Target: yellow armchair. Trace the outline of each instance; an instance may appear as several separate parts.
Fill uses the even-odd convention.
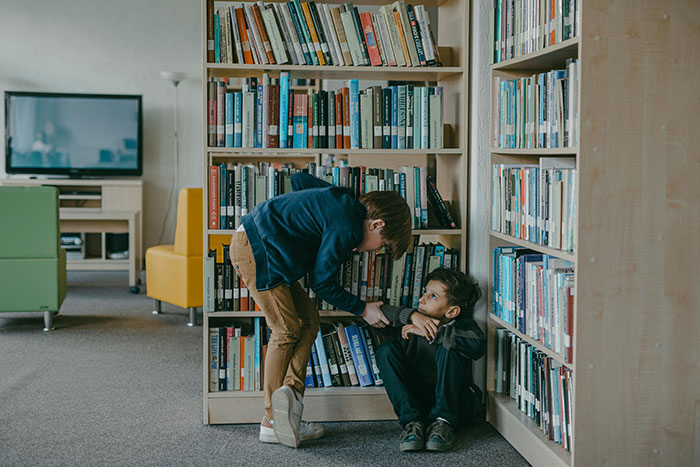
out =
[[[203,263],[202,259],[203,245],[202,209],[203,205],[202,188],[184,188],[179,191],[177,211],[177,219],[174,245],[157,245],[146,250],[146,270],[147,296],[155,299],[154,315],[161,313],[161,300],[189,310],[189,326],[194,326],[196,322],[196,308],[203,305]]]

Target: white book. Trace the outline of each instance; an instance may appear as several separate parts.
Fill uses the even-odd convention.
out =
[[[376,43],[381,61],[383,66],[387,66],[387,59],[384,50],[384,46],[381,34],[379,29],[379,25],[378,17],[376,13],[370,13],[373,28],[375,33],[375,37]]]
[[[230,23],[233,34],[233,40],[235,48],[235,52],[236,58],[233,62],[238,63],[243,63],[243,56],[242,45],[238,25],[235,14],[235,9],[234,5],[229,7]]]
[[[402,67],[407,65],[404,54],[395,20],[394,19],[393,11],[389,5],[380,6],[379,12],[382,13],[385,21],[385,25],[389,34],[390,39],[395,56],[395,58],[397,65]]]
[[[287,5],[274,4],[278,6],[282,14],[282,17],[289,31],[292,43],[292,45],[298,60],[298,64],[306,65],[305,52],[308,53],[308,49],[305,42],[300,42],[299,38],[297,35],[292,18]]]
[[[251,148],[255,147],[255,92],[246,91],[248,92],[243,92],[242,101],[242,105],[243,109],[242,114],[242,148]]]
[[[256,55],[258,59],[258,63],[265,64],[270,64],[266,54],[261,37],[256,24],[252,10],[251,4],[243,4],[247,23],[252,31]]]
[[[281,5],[278,3],[271,3],[272,7],[274,10],[276,20],[283,37],[283,46],[289,57],[291,64],[297,65],[301,63],[298,58],[294,47],[294,43],[285,18],[283,14],[283,10],[286,9],[286,5]]]
[[[360,47],[359,39],[356,32],[352,15],[352,12],[341,12],[341,18],[350,50],[352,59],[355,65],[359,65],[365,63]]]
[[[430,149],[442,149],[442,136],[443,130],[440,116],[442,104],[441,103],[441,96],[437,94],[429,95],[429,120],[430,122],[429,126],[430,136]]]
[[[262,78],[262,132],[263,136],[262,139],[262,144],[263,148],[267,148],[267,137],[268,123],[270,120],[268,105],[269,99],[269,93],[270,79],[268,73],[263,73]]]
[[[373,146],[373,103],[371,89],[371,88],[362,93],[359,95],[360,105],[360,147],[364,149],[371,149]]]
[[[398,66],[390,37],[389,29],[388,28],[384,11],[381,8],[380,11],[375,14],[376,20],[376,24],[379,30],[379,34],[382,44],[382,50],[388,66]]]
[[[342,54],[332,18],[327,4],[317,4],[317,7],[322,25],[326,34],[326,38],[328,43],[333,65],[340,66],[344,65]]]
[[[284,45],[275,17],[274,11],[270,8],[266,8],[262,6],[260,7],[261,14],[271,45],[273,53],[275,57],[276,64],[284,64],[288,62],[287,54],[285,50]],[[262,1],[257,4],[262,5]]]
[[[434,50],[434,46],[427,21],[426,20],[427,13],[423,5],[415,5],[414,10],[419,28],[426,61],[436,60]]]

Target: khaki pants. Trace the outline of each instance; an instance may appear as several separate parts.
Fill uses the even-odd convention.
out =
[[[282,284],[272,289],[260,291],[255,288],[256,278],[254,257],[245,231],[233,233],[230,252],[231,260],[237,274],[246,285],[252,297],[264,313],[267,325],[272,331],[264,364],[264,377],[265,415],[272,421],[271,396],[274,391],[283,385],[293,386],[300,394],[304,394],[306,370],[313,344],[318,332],[320,320],[318,310],[299,283],[289,286]]]

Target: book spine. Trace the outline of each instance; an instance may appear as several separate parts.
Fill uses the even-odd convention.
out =
[[[367,326],[361,326],[360,329],[363,335],[364,340],[363,344],[365,344],[365,349],[368,355],[372,371],[372,375],[374,380],[375,385],[379,386],[383,385],[383,381],[381,377],[379,368],[377,363],[375,350],[371,334],[371,329]]]
[[[225,92],[226,86],[225,82],[221,80],[216,80],[216,87],[217,90],[216,97],[216,146],[221,147],[225,147]]]
[[[315,28],[308,2],[303,2],[299,3],[298,0],[294,0],[296,4],[300,5],[300,8],[303,15],[303,21],[305,21],[307,27],[312,41],[314,50],[318,61],[318,65],[326,65],[324,54],[319,40],[318,34]]]
[[[336,117],[335,113],[336,105],[336,101],[335,97],[336,95],[334,91],[328,91],[327,100],[326,107],[327,105],[327,143],[328,143],[326,147],[332,149],[336,149]]]
[[[350,116],[350,148],[355,149],[360,147],[359,123],[359,81],[356,79],[349,79],[349,98],[350,110],[349,108]]]
[[[329,367],[329,362],[326,355],[324,343],[320,328],[315,341],[315,345],[320,365],[323,382],[324,387],[332,387],[331,375]]]
[[[288,2],[286,5],[286,14],[288,14],[291,25],[296,34],[296,40],[298,41],[305,63],[300,63],[303,64],[311,65],[314,63],[311,57],[306,36],[300,23],[296,10],[296,8],[293,2]]]
[[[235,9],[236,20],[241,40],[242,59],[243,63],[248,64],[253,64],[254,62],[251,48],[251,44],[250,39],[246,25],[243,6]]]
[[[427,64],[420,35],[419,28],[412,5],[408,4],[406,7],[406,11],[408,19],[410,26],[412,38],[414,42],[417,54],[418,60],[421,66],[426,66]]]
[[[333,18],[330,12],[330,8],[328,4],[319,4],[318,7],[321,8],[321,12],[320,12],[324,26],[329,35],[333,61],[334,65],[342,66],[346,65],[340,43],[338,35]]]
[[[318,355],[316,348],[316,344],[314,343],[311,350],[311,357],[313,365],[315,382],[315,387],[324,387],[323,377]]]
[[[221,63],[220,38],[220,21],[218,12],[214,14],[213,23],[214,21],[214,63]]]
[[[209,359],[209,392],[218,392],[219,390],[219,328],[213,327],[209,327],[209,346],[210,350]]]
[[[216,63],[215,48],[215,32],[214,19],[215,15],[214,10],[214,0],[207,0],[206,9],[207,7],[207,63]]]
[[[360,336],[357,325],[353,323],[353,325],[345,327],[346,336],[352,353],[352,357],[357,373],[360,386],[364,387],[373,385],[373,381],[369,371],[369,366],[364,353],[363,352],[363,348],[360,340]]]
[[[377,45],[374,28],[373,27],[370,13],[365,12],[359,14],[368,51],[371,66],[381,66],[382,62]]]
[[[216,106],[217,86],[215,80],[211,79],[207,84],[208,106],[208,146],[212,147],[216,147]]]
[[[251,5],[252,14],[261,40],[264,54],[266,54],[268,63],[271,64],[276,64],[275,55],[271,44],[269,35],[264,22],[260,6],[263,2],[259,2]]]
[[[332,59],[331,50],[330,39],[327,34],[322,20],[319,14],[317,6],[314,1],[308,2],[309,9],[313,23],[319,38],[319,42],[324,59],[326,65],[333,65],[334,63]]]
[[[279,114],[279,148],[287,148],[288,128],[289,90],[289,72],[282,72],[280,75],[280,91]]]
[[[214,165],[209,166],[209,229],[219,229],[219,223],[219,167]]]
[[[346,3],[346,7],[351,14],[356,34],[358,38],[359,46],[363,59],[363,65],[369,65],[370,63],[369,54],[365,37],[363,33],[363,29],[358,10],[350,3]]]
[[[323,336],[324,349],[328,360],[331,377],[331,381],[333,386],[339,387],[343,386],[339,368],[336,354],[334,348],[331,334],[327,334]]]
[[[225,147],[233,147],[234,143],[234,116],[233,93],[229,92],[225,92]]]
[[[233,99],[234,100],[233,109],[234,118],[233,125],[234,125],[233,132],[233,147],[242,147],[242,92],[233,92]]]

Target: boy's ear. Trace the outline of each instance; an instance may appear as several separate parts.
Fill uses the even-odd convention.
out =
[[[460,307],[456,305],[451,305],[450,307],[445,314],[445,318],[452,319],[454,319],[458,317],[461,311]]]
[[[374,230],[378,228],[383,229],[385,225],[385,221],[381,219],[373,219],[375,220],[370,220],[369,225],[369,229],[370,231]]]

